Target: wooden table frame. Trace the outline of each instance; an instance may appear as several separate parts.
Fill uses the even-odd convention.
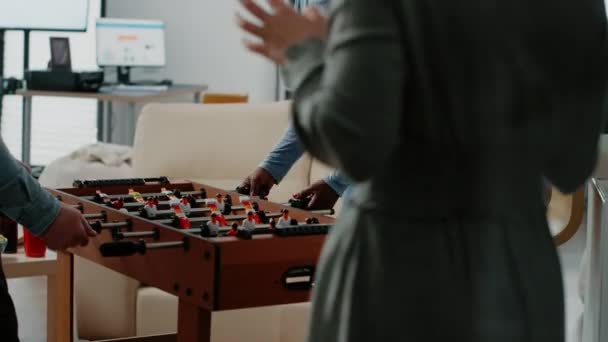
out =
[[[47,276],[47,341],[52,342],[58,342],[73,341],[73,336],[72,307],[73,303],[72,298],[72,278],[73,258],[71,254],[48,251],[46,257],[42,258],[27,258],[22,248],[17,254],[3,254],[2,259],[2,264],[6,278],[16,278],[40,276]]]
[[[211,338],[211,326],[212,312],[227,310],[310,301],[310,287],[289,287],[285,285],[291,270],[299,271],[303,268],[313,267],[312,278],[325,236],[316,234],[282,238],[278,238],[270,234],[256,236],[250,241],[229,237],[202,238],[187,234],[170,226],[161,226],[153,221],[127,214],[80,197],[94,194],[90,187],[50,190],[66,204],[78,205],[84,213],[98,214],[102,209],[105,214],[105,222],[129,222],[127,230],[135,232],[161,228],[161,235],[154,239],[157,243],[183,241],[185,248],[160,250],[142,255],[120,258],[101,257],[100,246],[113,240],[109,230],[104,230],[85,247],[71,248],[69,252],[165,291],[178,297],[178,321],[176,335],[142,337],[121,340],[132,341],[210,342]],[[169,186],[173,189],[198,192],[204,188],[208,194],[222,193],[231,195],[237,206],[239,194],[193,182],[172,180],[171,185],[160,184],[143,186],[111,186],[101,188],[107,194],[124,194],[128,188],[141,193],[158,192],[164,187]],[[65,331],[72,331],[73,259],[71,254],[62,253],[60,267],[63,275],[61,279],[70,283],[65,284],[57,298],[70,313],[61,313]],[[290,207],[290,216],[300,222],[312,217],[323,223],[334,223],[333,218]],[[286,207],[279,204],[258,200],[260,208],[275,213]],[[193,264],[198,272],[191,272]]]

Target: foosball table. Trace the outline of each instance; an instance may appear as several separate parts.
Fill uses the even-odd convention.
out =
[[[184,342],[210,341],[211,313],[215,311],[304,302],[308,301],[314,283],[315,267],[326,235],[335,219],[328,216],[332,211],[305,212],[301,199],[296,199],[284,204],[273,203],[261,198],[248,196],[237,191],[227,191],[194,182],[169,180],[165,177],[141,179],[75,181],[73,188],[50,190],[60,200],[80,210],[98,233],[87,246],[75,248],[60,254],[59,263],[72,270],[74,254],[178,297],[178,334],[165,336],[163,340]],[[69,296],[59,300],[71,308],[73,299]],[[71,334],[71,319],[66,318],[63,323],[70,326],[66,331]],[[63,285],[73,288],[71,275]]]

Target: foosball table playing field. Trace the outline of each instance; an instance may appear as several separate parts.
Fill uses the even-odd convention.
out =
[[[299,208],[306,204],[297,198],[285,204],[272,203],[266,200],[187,181],[176,181],[161,177],[148,179],[76,181],[73,188],[50,190],[60,200],[80,210],[99,234],[84,247],[73,248],[66,253],[60,253],[60,263],[71,269],[74,254],[179,297],[177,335],[164,336],[162,340],[183,342],[210,341],[211,312],[225,310],[304,302],[308,301],[314,283],[315,267],[326,236],[334,220],[327,215],[332,211],[311,212]],[[149,340],[160,341],[159,337]],[[69,297],[70,308],[73,299]]]

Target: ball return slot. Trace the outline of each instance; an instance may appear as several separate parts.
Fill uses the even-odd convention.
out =
[[[282,286],[288,290],[295,290],[299,291],[306,290],[310,290],[314,286],[314,282],[315,266],[303,266],[301,267],[295,267],[291,268],[284,273],[281,279]]]

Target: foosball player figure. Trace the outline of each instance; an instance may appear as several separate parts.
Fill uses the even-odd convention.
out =
[[[182,211],[179,205],[173,207],[175,214],[175,216],[173,220],[173,225],[178,228],[183,229],[188,229],[192,227],[191,223],[190,221]]]
[[[207,222],[207,224],[211,231],[215,231],[218,232],[220,227],[223,226],[221,222],[216,213],[212,213],[210,216],[210,221]]]
[[[224,199],[223,195],[221,193],[217,193],[215,198],[217,205],[218,210],[223,214],[225,215],[229,215],[231,213],[232,209],[232,201],[230,197],[228,197],[228,200]]]
[[[108,195],[104,193],[103,193],[99,190],[97,190],[95,196],[95,202],[102,204],[108,204],[110,201],[110,199]]]
[[[292,225],[292,219],[289,215],[289,210],[285,209],[281,209],[282,215],[278,220],[276,227],[281,228],[286,227]]]
[[[248,210],[247,213],[247,218],[243,220],[241,225],[243,229],[245,229],[254,230],[256,225],[258,223],[255,216],[255,212],[252,210]]]
[[[206,222],[204,222],[201,227],[201,236],[204,237],[217,237],[219,233],[219,227],[216,225],[211,224]]]
[[[124,201],[121,197],[120,199],[113,200],[108,203],[109,206],[115,209],[120,210],[124,208]]]
[[[210,210],[211,214],[216,214],[217,217],[222,227],[223,226],[227,226],[227,222],[225,218],[221,212],[219,211],[215,200],[208,200],[207,202],[207,206]]]
[[[238,234],[238,225],[237,223],[233,223],[231,227],[231,230],[226,233],[227,236],[237,236]]]
[[[173,191],[169,191],[163,188],[162,190],[161,188],[161,194],[166,197],[167,197],[169,206],[172,207],[179,204],[180,202],[180,196],[178,196],[179,192],[176,195],[176,190],[172,192]]]
[[[191,204],[193,199],[189,196],[184,196],[179,200],[179,204],[182,209],[186,215],[189,215],[191,212],[192,204]]]
[[[158,201],[155,197],[151,197],[147,199],[146,203],[142,209],[140,211],[141,215],[148,218],[152,218],[156,217],[158,209],[157,210]]]
[[[132,189],[129,189],[128,196],[135,202],[144,203],[145,201],[141,195],[141,193],[137,192]]]

